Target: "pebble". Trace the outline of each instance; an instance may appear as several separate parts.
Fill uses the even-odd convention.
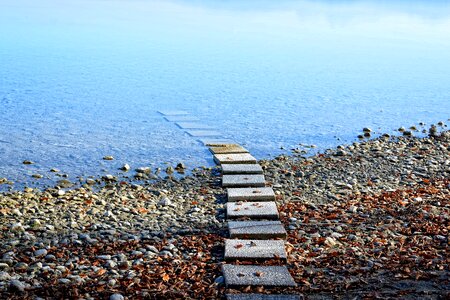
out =
[[[103,160],[108,160],[111,161],[109,160],[114,160],[114,157],[112,156],[105,156],[104,155]]]
[[[129,164],[124,164],[120,169],[126,172],[130,170],[131,168]]]
[[[117,293],[112,295],[109,297],[109,300],[124,300],[124,296],[120,294]]]
[[[34,256],[37,257],[42,257],[47,255],[47,250],[45,249],[38,249],[40,250],[36,250],[34,253]]]
[[[14,279],[10,281],[10,287],[13,291],[24,292],[25,290],[25,284],[20,281],[16,279]]]

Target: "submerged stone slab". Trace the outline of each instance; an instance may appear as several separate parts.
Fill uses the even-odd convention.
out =
[[[188,112],[180,110],[160,110],[162,111],[157,111],[161,114],[167,116],[171,116],[184,115],[188,115]]]
[[[202,139],[198,139],[203,145],[211,147],[211,146],[218,147],[234,144],[235,144],[235,142],[231,140],[227,139],[218,139],[204,138],[200,138]]]
[[[224,145],[217,147],[210,147],[210,151],[214,154],[220,154],[239,153],[248,153],[248,150],[237,144],[232,144],[230,145]]]
[[[234,265],[226,264],[222,266],[222,271],[224,275],[225,283],[226,287],[254,286],[277,287],[295,287],[296,283],[285,266],[266,266],[244,265]]]
[[[191,130],[186,130],[186,132],[190,135],[194,137],[200,137],[217,136],[215,137],[221,136],[221,133],[218,132],[213,130],[197,130],[193,129]]]
[[[226,296],[227,300],[299,300],[304,298],[300,298],[300,295],[280,295],[254,294],[227,294]]]
[[[215,129],[214,127],[204,124],[196,122],[177,122],[176,125],[181,128],[184,129]]]
[[[264,187],[265,185],[265,180],[264,175],[256,174],[248,174],[244,175],[223,175],[222,178],[222,186],[225,187]]]
[[[247,153],[234,153],[232,154],[215,154],[214,157],[214,161],[218,164],[256,164],[257,162],[256,158],[254,158],[251,154]]]
[[[272,188],[268,187],[261,187],[259,188],[228,188],[227,190],[228,202],[245,201],[275,201],[275,194]]]
[[[278,219],[279,215],[276,203],[274,202],[243,202],[240,201],[236,202],[231,202],[227,203],[227,218],[232,219],[240,218],[261,219]]]
[[[225,174],[263,174],[263,170],[261,166],[258,164],[224,164],[220,167],[222,168],[222,173]]]
[[[188,115],[176,115],[174,116],[166,116],[164,117],[167,121],[172,122],[182,122],[187,121],[191,122],[194,121],[198,121],[200,120],[196,117]]]
[[[281,238],[286,239],[287,233],[285,229],[280,221],[229,221],[228,226],[229,234],[231,238],[252,239],[260,239],[258,240],[266,239]]]
[[[275,258],[282,259],[286,259],[287,255],[285,249],[285,242],[281,240],[253,240],[231,239],[225,239],[225,252],[224,257],[229,260],[234,259],[271,259]]]

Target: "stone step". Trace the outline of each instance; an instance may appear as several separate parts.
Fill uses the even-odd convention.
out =
[[[259,219],[279,219],[279,213],[275,202],[245,202],[240,201],[236,202],[231,202],[227,203],[226,208],[227,218],[230,219],[242,218]]]
[[[285,249],[285,242],[281,240],[253,240],[231,239],[225,239],[225,252],[224,256],[225,260],[231,260],[238,259],[242,260],[249,259],[272,259],[274,258],[279,259],[286,260],[287,256]]]
[[[221,133],[218,132],[213,130],[197,130],[191,129],[193,130],[185,130],[186,133],[193,137],[208,137],[213,136],[217,137],[221,136]]]
[[[166,116],[164,117],[167,121],[172,122],[182,122],[187,121],[191,122],[195,121],[199,121],[199,119],[197,117],[188,115],[175,115],[173,116]]]
[[[230,238],[253,239],[260,239],[258,240],[281,238],[286,239],[287,233],[285,229],[280,221],[228,221],[228,227]]]
[[[271,287],[295,287],[296,283],[285,266],[266,266],[244,265],[234,265],[226,264],[222,266],[222,270],[224,277],[226,287],[258,286]]]
[[[239,145],[235,144],[231,144],[233,145],[225,145],[217,147],[210,147],[210,151],[214,154],[221,154],[240,153],[248,153],[248,150]]]
[[[300,295],[290,295],[286,294],[284,295],[280,295],[272,294],[274,295],[260,294],[227,294],[226,296],[227,300],[300,300],[304,298],[302,297],[301,299]]]
[[[262,167],[258,164],[225,164],[221,165],[222,170],[222,174],[263,174],[263,170]]]
[[[188,115],[188,112],[180,110],[163,110],[161,111],[157,111],[161,114],[167,116],[173,116],[184,115]]]
[[[256,158],[254,158],[251,154],[247,153],[234,153],[232,154],[215,154],[214,157],[214,161],[218,164],[256,164],[257,162]]]
[[[232,145],[237,144],[233,141],[228,139],[222,139],[204,138],[199,138],[201,139],[197,139],[204,145],[210,147],[221,147],[229,145]]]
[[[223,175],[222,178],[222,186],[225,187],[264,187],[265,185],[265,180],[264,175],[255,174],[250,174],[246,175]]]
[[[228,188],[227,191],[228,202],[245,201],[275,201],[275,195],[273,189],[269,187],[261,187],[259,188]]]
[[[213,127],[205,124],[194,122],[177,122],[176,125],[181,128],[184,129],[209,129],[207,130],[215,129],[217,129]]]

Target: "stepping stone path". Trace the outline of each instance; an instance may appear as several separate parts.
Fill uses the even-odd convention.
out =
[[[211,130],[209,126],[199,123],[197,118],[190,116],[186,111],[160,111],[167,121],[174,122],[192,137],[199,137],[200,142],[209,147],[214,156],[214,161],[222,167],[222,186],[227,188],[227,214],[229,234],[230,238],[225,240],[225,253],[224,257],[226,261],[254,261],[243,265],[227,263],[222,266],[223,275],[226,288],[245,288],[249,286],[276,287],[295,287],[296,283],[285,265],[287,258],[285,247],[286,231],[279,219],[279,214],[275,200],[275,194],[272,188],[265,186],[265,180],[263,170],[256,160],[246,149],[232,141],[222,138],[219,132]],[[239,293],[241,294],[226,294],[228,300],[296,300],[300,299],[299,295],[283,295],[277,294],[271,295]],[[257,263],[270,258],[281,265],[262,266]]]
[[[287,259],[285,247],[285,241],[279,239],[286,239],[287,233],[279,219],[279,214],[275,200],[275,194],[272,188],[265,186],[265,180],[263,170],[254,157],[248,153],[236,153],[239,146],[235,147],[227,145],[223,147],[211,147],[215,162],[222,166],[222,186],[227,188],[227,211],[228,227],[230,239],[225,239],[225,253],[224,257],[226,261],[254,261],[252,265],[223,264],[222,269],[226,288],[244,288],[248,286],[279,287],[295,287],[296,283],[285,265],[273,266],[263,266],[257,265],[258,260],[277,259],[282,265]],[[299,295],[270,295],[248,294],[239,294],[227,295],[227,299],[244,300],[260,299],[287,300],[299,299]],[[231,221],[231,219],[249,219],[252,221]]]

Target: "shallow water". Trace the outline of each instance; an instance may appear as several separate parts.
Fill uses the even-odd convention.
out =
[[[370,127],[376,131],[392,133],[397,127],[448,120],[450,115],[450,5],[445,1],[275,1],[124,1],[76,0],[62,1],[45,1],[0,0],[0,176],[22,183],[33,184],[30,175],[40,173],[48,179],[38,181],[47,183],[60,178],[48,170],[56,167],[71,177],[116,173],[119,166],[127,162],[133,167],[173,164],[182,161],[190,168],[213,164],[205,147],[156,112],[162,109],[186,110],[205,124],[217,126],[224,137],[243,144],[258,158],[269,158],[301,144],[316,144],[319,150],[354,141],[363,127]],[[115,161],[102,161],[104,155],[114,155]],[[36,165],[24,166],[22,160],[34,160]]]

